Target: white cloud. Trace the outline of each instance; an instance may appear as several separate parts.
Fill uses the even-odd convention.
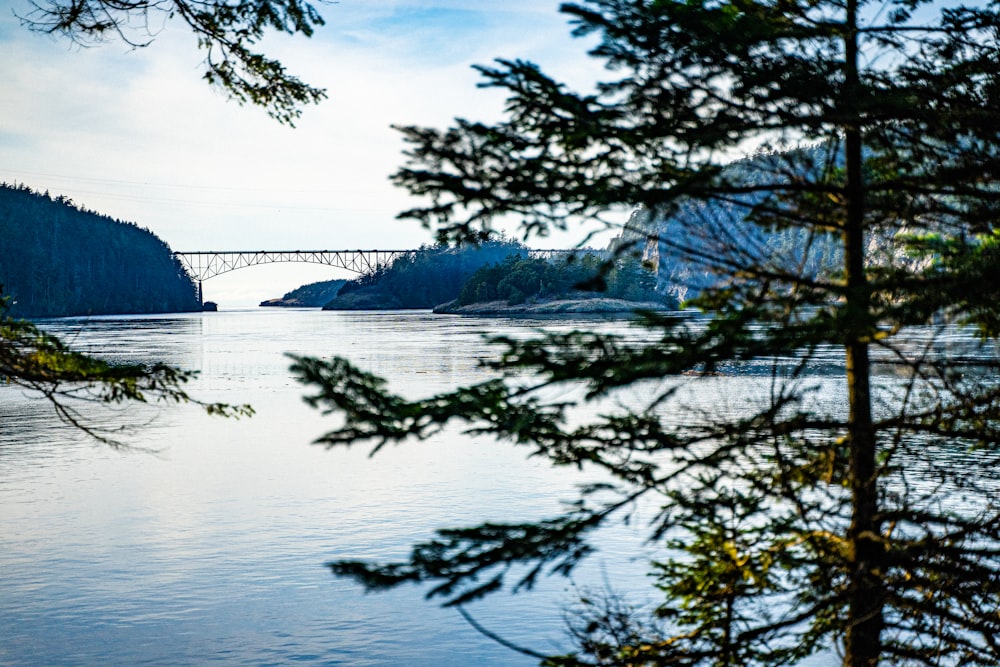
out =
[[[254,108],[242,108],[212,91],[201,80],[200,57],[192,37],[170,23],[150,48],[130,51],[118,43],[84,50],[28,31],[8,14],[0,19],[0,180],[25,182],[39,189],[64,194],[93,209],[148,227],[178,250],[206,249],[416,246],[431,239],[431,234],[412,223],[394,221],[395,213],[411,205],[406,194],[391,187],[387,178],[401,163],[401,140],[389,124],[446,125],[453,117],[496,118],[502,105],[498,92],[476,89],[477,75],[469,67],[500,56],[529,58],[575,81],[587,81],[596,71],[584,56],[585,44],[569,39],[565,18],[556,13],[557,3],[505,2],[426,0],[345,0],[320,7],[328,24],[311,39],[272,37],[263,45],[305,81],[328,88],[330,99],[305,111],[295,130],[279,125]],[[259,283],[266,292],[239,298],[245,303],[279,295],[297,285],[264,285],[247,272],[243,285]]]

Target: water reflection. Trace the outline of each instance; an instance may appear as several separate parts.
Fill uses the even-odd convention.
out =
[[[113,419],[137,425],[136,444],[161,451],[157,456],[113,453],[54,421],[46,406],[11,387],[0,389],[0,664],[286,664],[405,665],[534,664],[474,632],[456,613],[425,602],[418,588],[366,596],[351,582],[333,579],[322,564],[337,558],[399,559],[436,527],[536,518],[557,513],[582,478],[525,458],[526,451],[449,432],[431,441],[387,449],[373,462],[364,448],[328,452],[309,443],[331,426],[328,420],[302,404],[302,388],[289,377],[287,353],[346,356],[366,370],[389,377],[395,390],[414,397],[485,379],[479,360],[494,353],[482,345],[482,333],[525,335],[538,325],[562,331],[586,326],[638,338],[648,334],[617,321],[490,319],[433,316],[428,313],[331,313],[266,309],[191,315],[49,320],[43,326],[83,350],[128,363],[158,360],[202,371],[189,390],[203,400],[253,404],[259,415],[245,422],[210,419],[193,407],[118,412]],[[496,597],[471,609],[479,622],[515,642],[540,651],[568,651],[560,610],[578,594],[565,580],[545,580],[536,595]],[[774,370],[798,361],[791,358],[743,365],[720,377],[667,379],[683,385],[687,420],[704,411],[740,414],[749,394],[767,397]],[[634,528],[615,528],[603,537],[604,551],[577,574],[581,586],[603,587],[605,579],[640,603],[652,592],[645,574],[650,554]],[[842,361],[837,350],[821,350],[819,370],[807,378],[817,400],[836,410],[843,402]],[[935,344],[975,359],[974,341],[951,331],[914,330],[911,352]],[[955,452],[952,460],[960,467],[971,453]]]
[[[286,352],[346,355],[373,372],[390,375],[399,391],[416,394],[442,390],[482,378],[480,333],[496,324],[419,313],[386,315],[250,311],[168,317],[104,318],[47,321],[43,325],[81,349],[127,362],[159,360],[202,371],[189,390],[201,399],[253,403],[259,415],[241,422],[210,419],[191,406],[157,411],[151,426],[142,410],[123,414],[140,426],[135,444],[161,451],[157,456],[113,453],[55,422],[43,403],[0,389],[0,573],[0,662],[18,664],[286,664],[534,664],[476,633],[454,612],[426,603],[417,588],[365,597],[353,583],[333,579],[322,564],[337,557],[400,558],[435,527],[520,517],[528,519],[557,512],[559,500],[572,497],[572,481],[506,446],[451,435],[386,451],[373,463],[363,449],[331,452],[309,445],[330,423],[301,402],[302,388],[288,376]],[[573,595],[565,581],[549,581],[531,598],[503,596],[472,609],[479,621],[518,642],[543,651],[567,650],[559,608]],[[609,551],[627,562],[635,553],[624,530],[620,547]],[[612,561],[596,559],[591,574],[596,582]],[[645,590],[644,567],[633,582]]]

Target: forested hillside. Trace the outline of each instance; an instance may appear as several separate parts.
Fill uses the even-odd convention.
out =
[[[583,252],[579,255],[546,258],[511,255],[502,262],[482,267],[466,281],[454,305],[460,307],[476,304],[501,301],[513,306],[536,300],[595,299],[614,299],[629,302],[659,303],[675,309],[677,301],[656,291],[656,276],[652,269],[646,267],[635,257],[623,256],[616,259],[610,269],[600,270],[607,258],[594,252]],[[604,286],[599,292],[582,288],[603,272]]]
[[[481,267],[501,261],[511,255],[528,255],[528,249],[517,243],[505,240],[493,240],[478,246],[466,246],[459,248],[443,246],[426,247],[398,258],[390,265],[345,284],[334,299],[324,306],[324,310],[407,309],[430,308],[457,298],[466,280]]]
[[[657,289],[682,301],[695,297],[707,288],[719,286],[721,280],[729,280],[732,266],[745,262],[755,263],[777,276],[793,267],[808,279],[827,279],[842,269],[843,256],[842,241],[839,235],[790,225],[781,218],[782,208],[757,210],[753,219],[748,218],[748,210],[765,199],[763,192],[741,196],[739,201],[727,196],[708,199],[680,198],[667,215],[655,216],[642,206],[633,212],[617,243],[631,249],[643,247],[643,258],[657,265]],[[781,174],[790,179],[817,178],[824,168],[825,144],[781,152],[757,154],[727,165],[723,172],[732,181],[755,187],[764,185],[762,174]],[[889,262],[915,270],[926,266],[929,260],[909,256],[906,251],[907,229],[901,227],[871,232],[866,239],[867,262],[871,265]]]
[[[5,295],[10,297],[11,315],[17,317],[38,317],[95,314],[173,312],[199,310],[196,287],[164,242],[146,229],[76,207],[69,199],[37,193],[26,187],[0,184],[0,280]]]
[[[322,281],[304,285],[284,294],[282,297],[265,300],[258,305],[264,307],[321,307],[336,297],[340,289],[348,281],[344,279],[333,279],[335,280]]]

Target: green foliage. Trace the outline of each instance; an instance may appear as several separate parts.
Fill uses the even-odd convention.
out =
[[[221,89],[241,104],[248,103],[264,108],[269,116],[291,126],[300,115],[302,105],[319,102],[326,97],[325,91],[308,85],[288,73],[279,61],[265,56],[253,48],[271,31],[293,35],[312,36],[316,27],[324,25],[322,17],[310,3],[299,0],[271,0],[227,2],[203,2],[195,0],[171,0],[167,2],[146,0],[50,0],[43,4],[32,3],[32,11],[21,17],[21,22],[36,31],[65,36],[77,43],[88,45],[116,38],[135,48],[148,46],[155,38],[156,26],[169,19],[180,19],[196,37],[199,48],[205,52],[205,81]]]
[[[259,305],[264,306],[307,307],[321,307],[327,303],[336,296],[347,281],[343,279],[337,279],[326,281],[321,281],[304,285],[284,294],[282,298],[264,301]]]
[[[182,312],[199,310],[196,286],[164,242],[147,230],[75,207],[66,198],[38,194],[23,186],[17,188],[0,184],[0,278],[10,299],[10,315],[25,317],[48,317],[118,313]]]
[[[465,282],[457,299],[458,306],[499,300],[514,305],[537,299],[582,298],[602,296],[637,302],[664,302],[664,297],[656,292],[656,275],[650,268],[643,267],[637,259],[630,257],[620,257],[605,267],[605,260],[596,254],[582,251],[571,255],[558,255],[552,258],[530,257],[511,255],[502,262],[482,267]],[[597,274],[603,275],[600,286],[592,285]],[[600,291],[594,292],[593,287],[599,287]]]
[[[600,526],[653,505],[648,538],[661,551],[651,568],[664,599],[653,620],[630,623],[613,607],[575,628],[581,652],[551,658],[550,664],[784,665],[833,646],[847,665],[1000,665],[1000,510],[995,469],[1000,460],[1000,370],[996,224],[1000,187],[1000,7],[919,0],[590,0],[563,6],[579,34],[598,38],[591,53],[609,68],[594,92],[576,93],[525,61],[505,60],[481,69],[486,84],[508,94],[505,118],[494,124],[457,120],[449,130],[403,127],[409,161],[394,177],[422,202],[405,214],[453,241],[479,237],[504,215],[521,220],[524,234],[544,234],[577,218],[604,220],[624,206],[642,211],[615,257],[656,248],[660,262],[712,277],[696,286],[701,317],[646,316],[647,340],[582,331],[493,340],[492,380],[413,401],[343,360],[296,359],[295,371],[313,391],[309,401],[344,418],[342,425],[319,439],[329,446],[431,438],[448,425],[513,443],[553,464],[602,470],[609,483],[586,486],[566,513],[540,521],[441,531],[403,563],[337,562],[332,568],[374,589],[419,580],[447,604],[459,604],[509,585],[528,588],[543,573],[566,573],[600,543]],[[714,395],[719,374],[756,380],[736,410],[685,403],[692,391]],[[955,337],[943,320],[974,326],[981,339]],[[606,281],[616,267],[609,260],[594,279]],[[534,285],[528,269],[517,287]]]
[[[906,250],[923,263],[925,267],[919,278],[929,288],[916,293],[896,296],[891,305],[899,314],[898,319],[908,316],[928,318],[936,314],[976,328],[984,339],[996,339],[1000,334],[1000,314],[997,310],[992,286],[1000,284],[1000,230],[993,230],[989,233],[965,238],[947,237],[934,233],[911,237],[905,240]]]
[[[426,247],[398,258],[389,266],[380,268],[343,285],[335,299],[326,305],[325,309],[350,309],[363,308],[386,309],[426,309],[455,299],[459,294],[465,281],[482,266],[499,261],[509,256],[528,253],[522,245],[504,240],[490,240],[480,243],[455,247],[440,245]]]
[[[7,385],[16,385],[36,393],[50,402],[59,418],[66,423],[81,430],[100,442],[116,447],[129,447],[120,438],[119,434],[90,419],[80,408],[90,403],[119,404],[129,402],[193,403],[202,407],[209,414],[227,417],[250,417],[254,410],[246,405],[235,406],[223,403],[207,403],[194,399],[185,391],[184,386],[196,374],[163,364],[143,365],[111,364],[94,357],[74,352],[58,339],[44,332],[29,322],[8,317],[5,297],[0,304],[0,377]]]

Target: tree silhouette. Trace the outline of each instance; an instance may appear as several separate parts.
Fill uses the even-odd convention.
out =
[[[25,186],[14,187],[0,182],[0,279],[10,300],[9,315],[13,317],[58,317],[75,315],[124,314],[195,311],[200,309],[195,284],[165,243],[146,229],[72,206],[66,198],[54,200]]]
[[[429,438],[452,421],[527,448],[555,464],[602,468],[616,483],[588,487],[567,513],[531,524],[492,524],[441,531],[403,563],[336,562],[332,569],[376,589],[411,581],[433,582],[430,594],[458,606],[500,588],[517,573],[516,586],[530,586],[542,572],[567,573],[600,542],[599,528],[647,499],[658,507],[648,538],[663,549],[651,568],[664,595],[653,622],[623,628],[615,608],[579,627],[580,653],[551,660],[557,664],[786,665],[835,644],[850,667],[880,664],[1000,665],[1000,519],[995,471],[1000,420],[996,335],[1000,116],[1000,10],[994,2],[967,6],[923,0],[591,0],[563,6],[578,34],[600,37],[590,54],[606,62],[608,75],[592,92],[576,93],[527,62],[507,59],[480,69],[487,85],[508,92],[505,118],[493,124],[459,120],[449,130],[404,127],[409,159],[394,180],[428,202],[404,213],[452,240],[478,236],[499,218],[518,218],[526,235],[640,206],[664,264],[682,261],[701,272],[691,304],[706,312],[698,318],[646,316],[650,343],[584,331],[520,340],[499,338],[494,380],[420,400],[407,400],[344,360],[296,359],[295,370],[316,392],[308,400],[342,414],[345,424],[319,439],[328,445]],[[688,404],[692,390],[725,381],[719,373],[755,382],[736,414]],[[587,394],[583,406],[545,401],[552,385],[583,385]],[[790,230],[793,243],[773,244],[773,233]],[[946,336],[958,325],[979,337]],[[632,402],[610,400],[632,387]]]

